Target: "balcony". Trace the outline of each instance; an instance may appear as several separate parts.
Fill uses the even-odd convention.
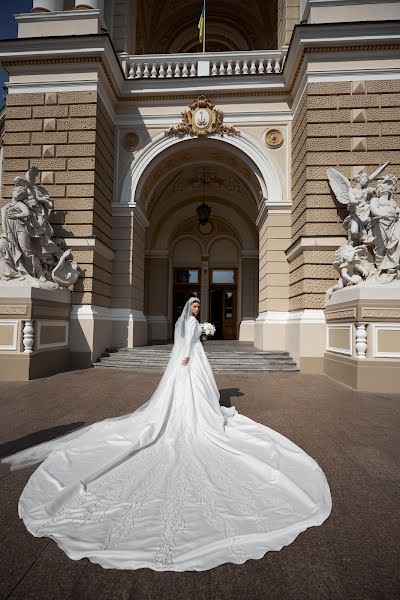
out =
[[[129,55],[124,53],[120,54],[123,68],[127,79],[162,79],[181,78],[255,76],[260,75],[264,76],[281,74],[287,50],[269,50],[267,51],[245,51],[241,52],[177,54],[155,55]]]

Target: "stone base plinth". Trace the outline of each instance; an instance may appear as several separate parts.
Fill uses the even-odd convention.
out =
[[[0,379],[24,381],[53,374],[70,369],[69,335],[70,291],[66,289],[52,290],[32,287],[26,284],[15,284],[7,282],[1,282],[0,287]]]
[[[324,370],[325,374],[358,391],[364,391],[374,393],[399,393],[400,389],[400,366],[398,360],[368,360],[360,361],[350,357],[338,356],[332,353],[326,353],[324,359]]]
[[[267,351],[288,351],[302,372],[309,373],[321,373],[323,369],[323,359],[325,335],[325,318],[322,310],[307,309],[307,310],[288,312],[268,311],[260,314],[255,323],[254,347]]]
[[[395,393],[400,392],[400,285],[395,284],[380,284],[349,287],[335,292],[327,301],[325,312],[327,325],[326,352],[324,359],[324,373],[360,391]]]

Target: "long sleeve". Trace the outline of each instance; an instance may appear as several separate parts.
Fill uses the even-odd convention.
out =
[[[189,320],[186,326],[185,337],[185,349],[184,356],[189,357],[193,346],[196,329],[198,326],[197,318],[193,317],[189,319]]]

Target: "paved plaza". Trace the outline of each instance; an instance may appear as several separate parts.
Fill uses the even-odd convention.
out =
[[[35,466],[10,473],[5,465],[0,465],[0,600],[261,600],[337,600],[382,600],[400,597],[400,532],[398,522],[400,487],[400,395],[376,395],[356,392],[324,376],[295,373],[272,373],[268,374],[218,374],[216,378],[220,389],[222,403],[235,405],[240,412],[282,433],[315,458],[325,472],[331,488],[333,503],[332,515],[321,527],[308,529],[289,546],[278,552],[270,552],[261,560],[251,560],[242,565],[226,564],[207,572],[159,573],[146,569],[134,571],[105,570],[87,560],[72,561],[48,538],[35,538],[28,533],[17,515],[18,498]],[[4,456],[102,419],[131,412],[146,401],[157,385],[161,374],[99,368],[66,373],[30,382],[0,383],[0,456]]]

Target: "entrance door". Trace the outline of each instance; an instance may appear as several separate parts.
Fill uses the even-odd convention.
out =
[[[210,322],[214,324],[216,328],[216,333],[213,339],[237,339],[237,296],[236,273],[236,269],[211,269],[210,276]]]
[[[174,271],[173,307],[174,324],[181,314],[186,303],[190,297],[200,297],[200,269],[194,268],[195,269],[189,268],[176,268]]]

